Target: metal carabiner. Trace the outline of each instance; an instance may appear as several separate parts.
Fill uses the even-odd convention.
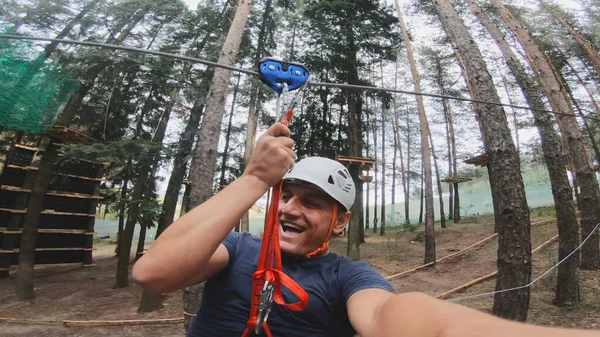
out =
[[[281,121],[286,117],[287,113],[288,101],[287,103],[288,93],[289,92],[287,83],[284,82],[282,85],[282,91],[278,96],[276,103],[276,114],[278,119],[276,120]]]
[[[274,286],[267,281],[265,281],[263,288],[260,294],[259,305],[259,310],[255,327],[255,334],[259,336],[262,332],[263,325],[267,320],[272,307],[273,300]]]

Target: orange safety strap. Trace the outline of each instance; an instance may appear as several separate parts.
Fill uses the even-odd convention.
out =
[[[254,332],[258,319],[260,298],[265,282],[268,282],[274,286],[273,301],[279,305],[291,311],[301,311],[305,309],[308,303],[308,294],[293,280],[282,271],[282,265],[279,241],[278,214],[278,205],[281,194],[282,186],[282,181],[279,181],[273,188],[267,219],[263,236],[257,270],[253,275],[253,286],[250,313],[250,317],[247,323],[247,327],[242,336],[249,337]],[[282,285],[292,292],[300,301],[289,304],[285,304],[281,291]],[[281,122],[288,126],[294,112],[288,108],[286,117]],[[267,337],[273,337],[266,321],[262,323],[262,329]]]

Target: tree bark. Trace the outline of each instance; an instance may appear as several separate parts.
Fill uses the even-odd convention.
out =
[[[375,162],[374,167],[374,193],[373,216],[373,232],[377,234],[378,226],[378,211],[377,207],[379,186],[378,171],[378,141],[377,130],[378,128],[376,116],[373,121],[373,134],[374,154],[374,158]],[[373,106],[374,112],[377,108],[374,100],[373,99]]]
[[[431,145],[431,149],[432,153],[433,161],[436,177],[439,201],[440,213],[440,220],[441,228],[446,228],[446,222],[444,210],[443,195],[442,186],[437,162],[437,158],[434,145],[433,144],[432,134],[428,131]]]
[[[405,186],[406,186],[405,191],[405,219],[406,223],[410,223],[409,209],[410,197],[410,183],[411,155],[410,157],[411,151],[410,122],[411,117],[407,110],[406,120],[407,132],[407,136],[406,161],[406,169],[402,171],[404,172],[406,181]]]
[[[515,131],[515,143],[517,152],[519,155],[520,151],[519,132],[518,121],[515,107],[511,107],[512,114],[513,118],[513,124]],[[508,100],[510,105],[514,105],[512,98],[509,91],[508,84],[505,77],[502,74],[502,80]]]
[[[366,150],[367,158],[370,158],[370,145],[369,143],[371,126],[369,117],[371,112],[370,112],[368,104],[368,97],[369,96],[365,95],[365,100],[366,122]],[[370,225],[370,185],[368,182],[366,185],[366,198],[365,221],[365,229],[369,229]]]
[[[564,87],[553,66],[534,42],[530,34],[512,15],[508,9],[498,0],[490,0],[491,4],[498,9],[501,17],[526,51],[527,58],[538,77],[541,86],[546,95],[553,110],[562,113],[557,116],[563,131],[563,142],[566,144],[575,169],[575,175],[580,192],[581,224],[581,237],[586,238],[600,221],[600,191],[594,170],[578,124]],[[595,270],[600,269],[600,256],[599,235],[596,231],[591,236],[587,244],[582,247],[580,269]]]
[[[424,178],[423,167],[421,167],[420,182],[421,183],[420,188],[420,210],[419,215],[418,224],[422,224],[423,222],[423,216],[424,196]]]
[[[492,194],[496,196],[496,203],[494,211],[499,222],[497,267],[499,272],[496,285],[496,290],[506,289],[528,284],[531,278],[531,257],[530,216],[520,169],[520,163],[503,108],[499,105],[475,103],[474,106],[479,119],[487,156],[489,157],[490,182]],[[501,103],[491,76],[486,68],[486,64],[476,44],[454,8],[448,0],[434,0],[433,3],[444,28],[449,37],[455,44],[458,52],[463,60],[474,99]],[[522,321],[526,320],[530,294],[530,288],[496,294],[492,313],[497,316]]]
[[[421,157],[424,174],[425,196],[425,254],[424,263],[436,262],[435,234],[434,223],[434,210],[431,161],[431,153],[428,134],[429,126],[422,97],[417,94],[416,98],[419,115],[419,119],[421,135]],[[398,18],[406,48],[415,90],[417,92],[421,92],[420,76],[417,67],[407,29],[403,20],[400,7],[398,0],[395,1]]]
[[[446,136],[447,153],[448,165],[448,177],[457,177],[457,173],[453,172],[452,159],[453,161],[452,152],[452,146],[450,136],[450,129],[448,115],[448,113],[445,102],[443,105]],[[453,206],[454,208],[453,200],[454,194],[453,183],[448,183],[449,192],[448,201],[449,202],[448,209],[448,220],[453,220]]]
[[[219,190],[225,188],[225,174],[228,155],[230,138],[235,107],[239,86],[241,76],[237,76],[237,81],[234,90],[231,108],[230,111],[229,119],[225,137],[225,144],[223,154],[219,183]]]
[[[348,130],[349,156],[362,157],[363,144],[362,135],[362,98],[360,92],[352,90],[347,92],[348,116]],[[349,84],[359,84],[358,63],[358,48],[351,25],[346,25],[343,30],[349,52],[345,70],[347,74]],[[349,225],[347,251],[347,256],[354,260],[360,260],[360,221],[359,217],[352,217]],[[358,178],[360,171],[358,166],[351,166],[349,171],[352,176],[356,186],[356,199],[350,211],[354,214],[361,215],[363,206],[363,183]],[[352,22],[354,19],[351,14],[347,21]]]
[[[398,111],[394,108],[394,115],[395,133],[394,137],[395,141],[395,150],[394,154],[396,155],[396,151],[398,152],[400,160],[400,166],[401,182],[403,190],[404,200],[405,205],[408,204],[406,178],[406,172],[404,164],[403,154],[403,150],[400,138],[400,134],[399,117]],[[405,222],[408,223],[408,217],[405,213]],[[407,213],[406,207],[404,212]]]
[[[227,69],[217,68],[214,73],[207,99],[206,109],[202,125],[198,133],[198,143],[194,152],[195,156],[193,161],[195,169],[190,172],[190,179],[193,183],[190,193],[188,208],[193,208],[209,199],[213,193],[213,181],[217,156],[217,150],[224,111],[224,106],[232,71]],[[246,25],[252,4],[252,0],[239,0],[234,17],[218,59],[218,63],[232,66],[236,62],[244,29]],[[199,305],[199,294],[200,288],[197,284],[184,290],[183,300],[185,312],[196,312]],[[191,319],[186,315],[183,322],[187,332],[191,325]]]
[[[579,245],[578,227],[571,189],[566,171],[566,160],[562,153],[560,137],[553,127],[555,121],[553,115],[535,110],[531,110],[534,120],[539,132],[545,160],[548,169],[556,212],[559,231],[559,260],[563,259]],[[467,0],[473,13],[485,27],[495,41],[501,51],[508,66],[514,76],[530,107],[538,109],[545,109],[542,92],[535,82],[530,78],[507,42],[499,28],[493,24],[481,10],[475,1]],[[562,305],[579,302],[579,277],[578,273],[579,255],[575,254],[559,266],[558,272],[555,304]]]
[[[37,239],[37,233],[39,222],[43,208],[47,186],[48,186],[52,173],[52,169],[54,161],[58,154],[58,145],[54,140],[50,140],[47,148],[42,156],[37,174],[35,178],[35,182],[32,186],[30,199],[27,206],[27,212],[23,220],[22,235],[19,253],[16,289],[17,298],[22,301],[32,300],[35,298],[33,276],[35,261],[35,254]]]
[[[390,103],[389,101],[382,101],[382,131],[381,160],[382,164],[381,165],[382,176],[381,183],[381,214],[380,237],[385,235],[385,188],[386,162],[385,153],[386,149],[385,144],[385,129],[385,119],[386,113],[389,109]]]

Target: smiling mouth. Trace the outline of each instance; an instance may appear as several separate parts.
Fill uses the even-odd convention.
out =
[[[305,231],[306,230],[298,226],[285,222],[281,222],[281,226],[284,232],[289,233],[294,233],[299,234]]]

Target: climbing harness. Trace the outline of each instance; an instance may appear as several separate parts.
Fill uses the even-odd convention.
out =
[[[308,303],[308,294],[293,280],[283,272],[279,242],[278,203],[281,196],[282,181],[279,181],[273,188],[262,241],[257,269],[252,278],[252,293],[250,315],[243,337],[249,337],[252,333],[259,335],[264,332],[267,337],[272,337],[267,321],[274,302],[286,309],[293,311],[301,311],[305,309]],[[287,100],[288,92],[304,88],[309,79],[309,71],[303,66],[296,63],[289,63],[273,58],[265,58],[259,62],[259,76],[260,80],[278,93],[277,108],[278,122],[288,125],[292,118],[294,105],[299,95],[299,91],[289,103]],[[284,302],[280,286],[284,286],[298,298],[298,302],[288,304]]]

